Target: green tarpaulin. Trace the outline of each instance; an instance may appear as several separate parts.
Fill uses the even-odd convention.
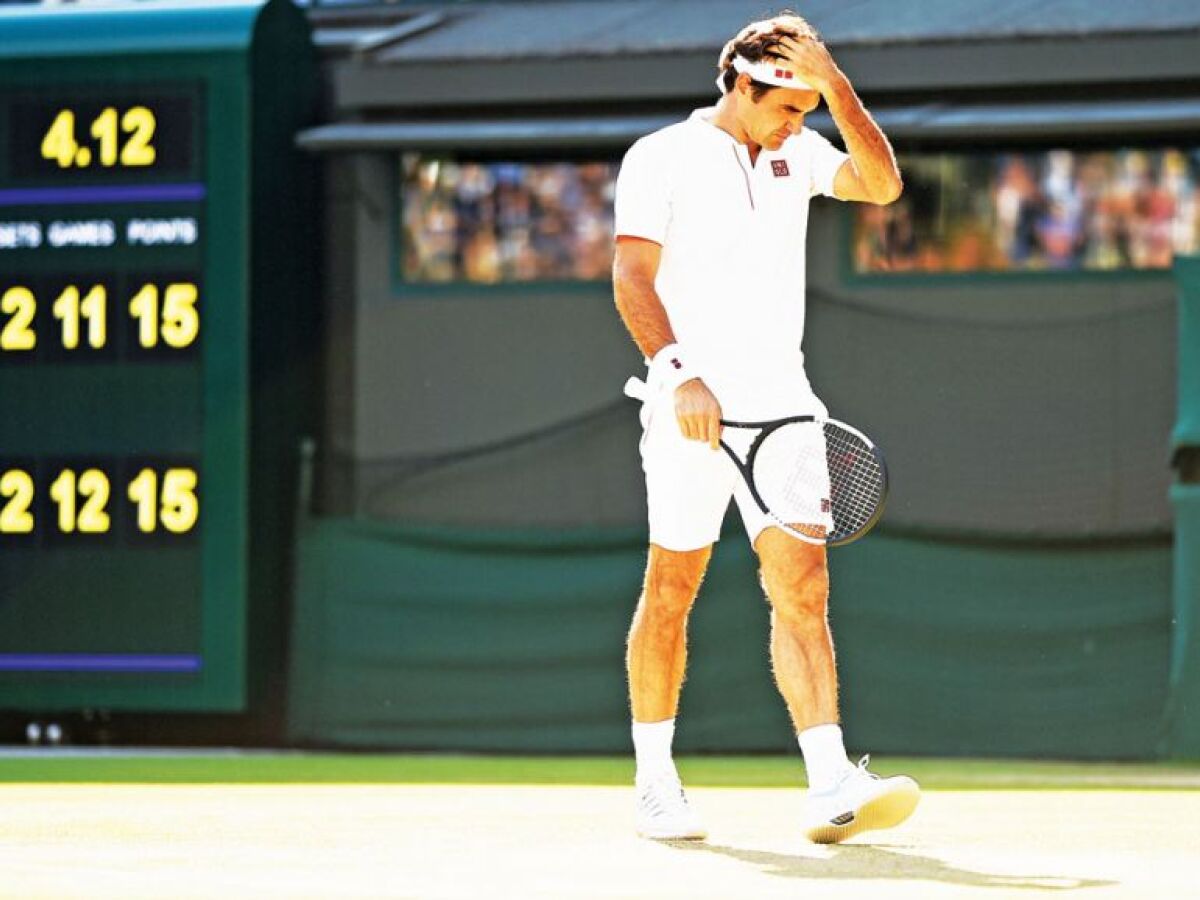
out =
[[[1178,324],[1178,413],[1172,437],[1175,447],[1200,447],[1200,256],[1176,258],[1174,269],[1180,292]]]
[[[1173,435],[1179,480],[1170,490],[1175,519],[1173,607],[1174,615],[1167,722],[1169,751],[1174,756],[1200,758],[1200,309],[1200,257],[1176,259],[1175,272],[1179,287],[1179,370],[1178,414]]]
[[[622,646],[644,566],[644,532],[472,533],[329,519],[312,521],[303,529],[292,650],[291,738],[302,743],[343,746],[538,752],[625,752],[629,743]],[[879,532],[851,547],[832,551],[832,610],[848,742],[854,750],[916,753],[1128,758],[1153,756],[1160,748],[1170,637],[1170,541],[1046,545],[934,542]],[[676,737],[680,751],[785,751],[795,746],[767,664],[767,607],[758,589],[750,549],[736,529],[720,543],[691,623],[691,664]]]

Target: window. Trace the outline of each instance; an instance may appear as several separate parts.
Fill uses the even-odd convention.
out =
[[[904,196],[888,208],[862,205],[855,208],[852,246],[853,266],[856,273],[941,272],[1081,271],[1167,268],[1174,255],[1200,251],[1200,149],[1180,149],[1085,151],[1064,149],[1022,153],[913,155],[899,159],[906,184]]]
[[[401,275],[409,283],[473,282],[488,283],[605,279],[610,276],[613,254],[613,196],[618,163],[602,162],[460,162],[407,153],[401,157]]]

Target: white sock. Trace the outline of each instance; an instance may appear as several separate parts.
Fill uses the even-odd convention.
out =
[[[798,734],[798,740],[807,770],[809,791],[819,793],[833,789],[845,771],[853,767],[847,756],[843,742],[842,730],[838,724],[825,724],[808,728]]]
[[[631,729],[635,752],[636,766],[635,780],[639,784],[660,777],[677,777],[671,749],[675,727],[675,718],[651,723],[633,722]]]

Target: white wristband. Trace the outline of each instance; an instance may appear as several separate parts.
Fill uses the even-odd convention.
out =
[[[698,377],[688,366],[685,354],[679,344],[670,344],[659,350],[650,363],[648,381],[650,385],[673,390],[685,382]]]

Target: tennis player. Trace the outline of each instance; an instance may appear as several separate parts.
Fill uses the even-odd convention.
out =
[[[676,712],[686,664],[686,624],[732,496],[760,563],[761,581],[771,605],[771,657],[775,678],[794,724],[810,783],[803,831],[813,842],[837,842],[867,828],[890,827],[906,819],[918,803],[919,789],[910,777],[880,778],[848,760],[839,723],[837,674],[827,616],[828,580],[824,545],[803,542],[769,525],[719,446],[721,417],[751,421],[805,414],[828,415],[807,380],[801,346],[805,315],[805,241],[810,198],[819,195],[885,205],[899,197],[903,183],[890,145],[810,24],[792,12],[750,24],[725,45],[718,60],[720,101],[637,141],[624,157],[616,187],[614,284],[617,310],[649,364],[640,446],[647,487],[650,545],[644,585],[628,639],[627,661],[636,761],[637,829],[654,839],[702,839],[707,831],[686,800],[671,754]],[[823,99],[849,152],[843,152],[803,123]],[[813,520],[795,526],[820,530],[828,523]]]

